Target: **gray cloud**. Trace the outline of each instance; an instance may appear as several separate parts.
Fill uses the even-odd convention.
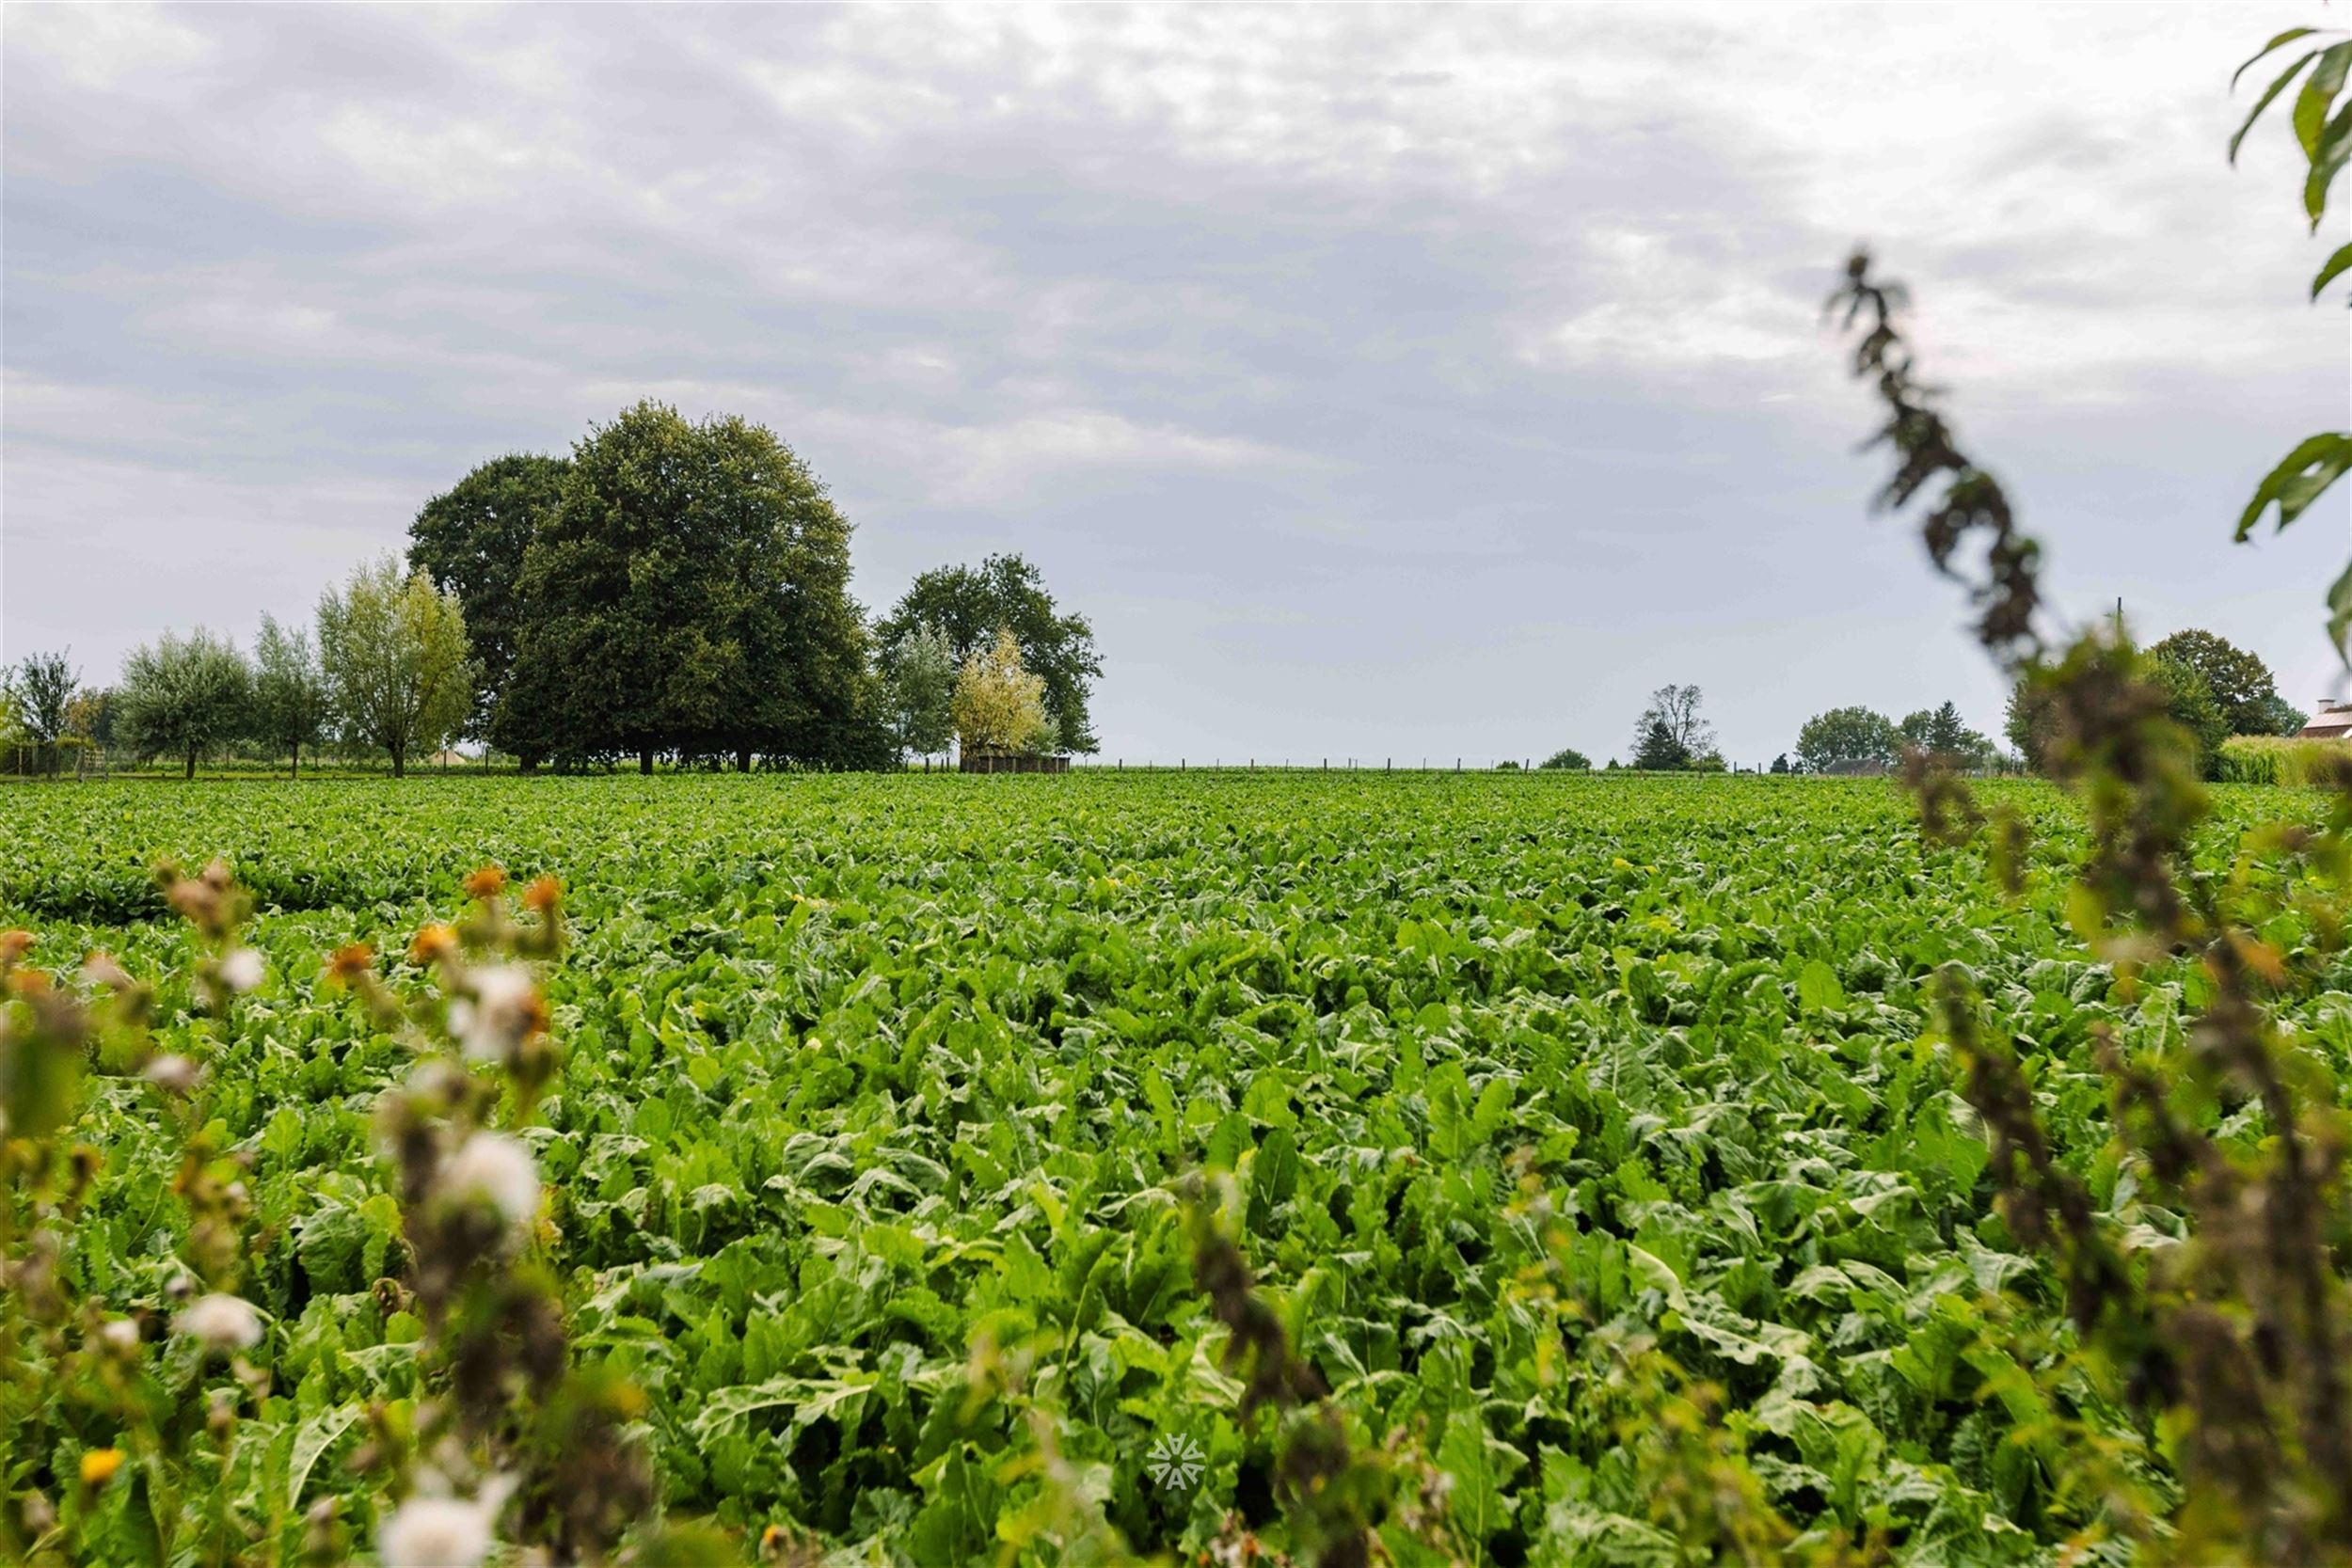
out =
[[[2312,265],[2282,149],[2225,167],[2226,73],[2247,47],[2240,12],[2178,9],[2153,30],[2100,7],[2041,9],[1993,35],[1960,8],[1570,10],[18,9],[5,39],[3,645],[8,656],[68,642],[94,677],[159,627],[304,613],[326,580],[400,538],[418,502],[496,451],[557,448],[640,395],[764,420],[806,455],[857,522],[858,591],[885,603],[916,569],[995,548],[1024,549],[1103,632],[1106,751],[1130,756],[1617,752],[1648,687],[1698,680],[1736,756],[1768,758],[1817,707],[1861,700],[1899,711],[1953,695],[1990,726],[1999,693],[1955,628],[1963,611],[1898,527],[1861,516],[1876,467],[1851,452],[1869,418],[1817,314],[1843,245],[1867,233],[1918,290],[1933,372],[1956,385],[1961,421],[2017,483],[2084,614],[2121,593],[2148,630],[2201,623],[2262,648],[2304,697],[2326,671],[2313,607],[2342,514],[2251,552],[2221,543],[2246,488],[2297,433],[2344,416],[2342,322],[2296,303]]]

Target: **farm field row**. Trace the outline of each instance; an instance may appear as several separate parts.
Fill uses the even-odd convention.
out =
[[[1225,1214],[1243,1251],[1362,1448],[1406,1449],[1449,1478],[1430,1540],[1480,1563],[1672,1561],[1651,1477],[1618,1437],[1656,1349],[1724,1391],[1723,1430],[1767,1497],[1800,1527],[1881,1532],[1901,1561],[1993,1563],[2042,1558],[2073,1519],[1976,1343],[1994,1291],[2013,1291],[2022,1344],[2058,1306],[1991,1208],[1984,1145],[1929,1021],[1925,977],[1957,959],[2029,1062],[2047,1125],[2110,1212],[2159,1245],[2174,1221],[2141,1207],[2110,1159],[2089,1030],[2177,1031],[2177,987],[2122,1007],[2064,925],[2058,876],[2001,903],[1973,855],[1922,846],[1901,793],[1875,780],[1221,776],[489,779],[15,787],[0,793],[0,924],[34,931],[33,963],[63,973],[93,948],[164,984],[159,1042],[211,1063],[211,1117],[253,1160],[249,1296],[265,1313],[271,1391],[253,1419],[314,1434],[292,1502],[341,1490],[360,1406],[415,1391],[407,1328],[376,1280],[399,1268],[398,1217],[372,1136],[373,1098],[412,1064],[321,971],[346,942],[398,956],[421,924],[455,914],[474,866],[560,878],[575,940],[544,978],[563,1067],[527,1137],[551,1191],[539,1253],[564,1283],[578,1353],[634,1378],[667,1504],[756,1537],[772,1525],[861,1562],[984,1562],[1040,1483],[1012,1459],[1049,1437],[1087,1500],[1136,1549],[1192,1555],[1238,1517],[1279,1547],[1265,1421],[1244,1422],[1210,1306],[1195,1287],[1181,1191],[1193,1171],[1231,1171]],[[62,1267],[117,1311],[163,1307],[173,1263],[175,1146],[128,1083],[96,1078],[83,1122],[104,1162]],[[267,965],[224,1031],[197,1018],[183,974],[191,940],[148,875],[162,856],[227,860],[260,905],[247,937]],[[17,1480],[109,1440],[61,1418],[3,1439]],[[2071,807],[2042,784],[1990,785],[2052,836],[2073,833]],[[2352,1009],[2302,1020],[2340,1063],[2352,1059]],[[88,1539],[133,1539],[135,1492],[115,1489]],[[2222,792],[2228,819],[2275,814],[2279,791]],[[1442,1560],[1440,1547],[1399,1537],[1400,1561]]]

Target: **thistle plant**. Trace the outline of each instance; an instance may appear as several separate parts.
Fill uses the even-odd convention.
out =
[[[561,1284],[535,1258],[549,1224],[526,1130],[560,1065],[533,965],[558,957],[565,935],[558,886],[543,878],[514,897],[495,866],[469,877],[466,915],[423,928],[392,976],[364,944],[336,951],[323,977],[353,994],[376,1031],[403,1044],[414,1060],[405,1081],[378,1096],[374,1119],[400,1219],[400,1245],[372,1291],[378,1310],[420,1324],[414,1397],[379,1399],[356,1415],[296,1426],[272,1370],[291,1326],[272,1321],[247,1285],[275,1238],[258,1232],[247,1181],[255,1152],[227,1140],[213,1106],[219,1058],[238,1037],[240,999],[266,977],[260,952],[240,940],[251,907],[223,863],[192,876],[158,868],[167,901],[193,928],[185,1020],[167,1019],[159,992],[99,952],[61,977],[37,966],[27,932],[0,937],[0,1555],[13,1561],[242,1564],[341,1561],[369,1538],[386,1568],[467,1568],[510,1543],[562,1561],[602,1561],[634,1530],[654,1560],[731,1561],[732,1548],[693,1532],[641,1528],[656,1499],[636,1431],[643,1398],[623,1378],[572,1362]],[[78,1137],[92,1101],[136,1094],[177,1139],[172,1255],[129,1270],[74,1245],[106,1156]],[[351,1425],[361,1429],[348,1473],[297,1516],[303,1478]]]
[[[466,879],[472,908],[460,922],[424,927],[406,956],[437,982],[434,990],[405,1001],[377,974],[373,952],[349,946],[336,953],[329,971],[383,1029],[409,1040],[418,1061],[405,1084],[380,1099],[375,1120],[400,1200],[409,1267],[394,1292],[422,1322],[430,1396],[411,1405],[380,1404],[369,1411],[370,1437],[353,1465],[387,1475],[387,1495],[398,1502],[378,1531],[378,1552],[389,1568],[437,1561],[462,1548],[480,1560],[511,1502],[516,1538],[548,1546],[561,1561],[599,1561],[655,1501],[649,1469],[630,1427],[643,1411],[642,1395],[623,1379],[571,1363],[560,1283],[530,1256],[545,1226],[542,1187],[529,1146],[519,1136],[559,1065],[531,962],[556,958],[564,941],[560,892],[552,878],[534,881],[514,901],[503,870],[490,865]]]
[[[5,1426],[9,1498],[0,1510],[0,1544],[25,1562],[124,1560],[244,1561],[259,1541],[284,1541],[293,1531],[282,1508],[263,1508],[241,1482],[257,1459],[251,1418],[271,1391],[264,1316],[242,1291],[250,1251],[249,1151],[224,1147],[210,1117],[210,1053],[231,1023],[236,999],[264,978],[260,954],[238,940],[250,908],[223,863],[189,878],[168,863],[155,873],[168,903],[189,922],[196,941],[189,988],[199,1014],[181,1050],[159,1052],[153,1041],[158,998],[104,952],[92,953],[62,978],[32,964],[33,937],[20,930],[0,934],[0,1426]],[[70,1244],[106,1161],[103,1150],[77,1137],[77,1120],[93,1074],[146,1098],[152,1114],[175,1132],[180,1155],[167,1194],[182,1212],[176,1251],[99,1291]]]

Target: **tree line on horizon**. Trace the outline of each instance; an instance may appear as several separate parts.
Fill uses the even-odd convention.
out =
[[[650,399],[589,430],[565,456],[515,453],[489,460],[423,504],[411,526],[406,555],[368,562],[321,598],[315,634],[264,618],[251,656],[207,629],[166,633],[132,653],[113,687],[83,688],[66,652],[33,655],[9,673],[0,715],[55,769],[61,746],[76,741],[181,760],[189,777],[201,758],[235,743],[258,744],[293,762],[323,744],[388,758],[393,773],[463,737],[514,755],[525,772],[672,760],[684,767],[882,768],[949,750],[1093,752],[1089,696],[1102,667],[1087,618],[1060,610],[1033,564],[1010,552],[922,573],[887,614],[872,620],[849,592],[850,526],[809,468],[771,430],[732,415],[691,420]]]
[[[1921,752],[1960,772],[2043,772],[2056,721],[2046,698],[2022,680],[2010,693],[2002,729],[2013,751],[1968,725],[1951,700],[1893,719],[1865,705],[1838,706],[1816,714],[1802,726],[1793,752],[1779,754],[1766,770],[1778,775],[1890,771],[1907,752]],[[2293,736],[2307,723],[2304,711],[2279,694],[2274,673],[2259,657],[2209,631],[2190,627],[2161,640],[2140,654],[2154,684],[2168,695],[2167,715],[2194,737],[2206,777],[2217,777],[2225,742],[2234,737]],[[1704,693],[1697,685],[1667,685],[1657,689],[1637,720],[1626,767],[1645,771],[1723,771],[1727,769],[1711,724],[1700,715]],[[1544,769],[1589,769],[1593,765],[1583,752],[1565,747],[1538,766]]]

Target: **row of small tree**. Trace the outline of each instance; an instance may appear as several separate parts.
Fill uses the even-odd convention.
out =
[[[421,574],[405,573],[389,556],[357,570],[345,584],[322,595],[315,628],[287,627],[264,615],[251,656],[201,627],[184,636],[168,632],[134,651],[113,688],[85,687],[67,652],[34,655],[12,670],[8,683],[15,728],[43,771],[56,773],[68,748],[93,747],[180,761],[191,778],[200,758],[234,743],[258,743],[299,769],[303,752],[328,743],[387,754],[397,776],[412,756],[444,745],[464,723],[471,692],[472,665],[460,608]]]
[[[1793,760],[1785,756],[1775,762],[1773,771],[1847,772],[1890,769],[1907,749],[1923,752],[1962,771],[2044,770],[2055,722],[2045,693],[2022,680],[2010,696],[2003,732],[2016,751],[2006,753],[1993,739],[1966,725],[1953,703],[1917,711],[1898,721],[1863,705],[1834,708],[1809,719],[1800,732]],[[2194,736],[2209,777],[2229,736],[2295,735],[2306,722],[2302,710],[2278,694],[2274,674],[2259,657],[2207,630],[2191,628],[2168,636],[2141,655],[2151,682],[2168,696],[2168,716]]]

